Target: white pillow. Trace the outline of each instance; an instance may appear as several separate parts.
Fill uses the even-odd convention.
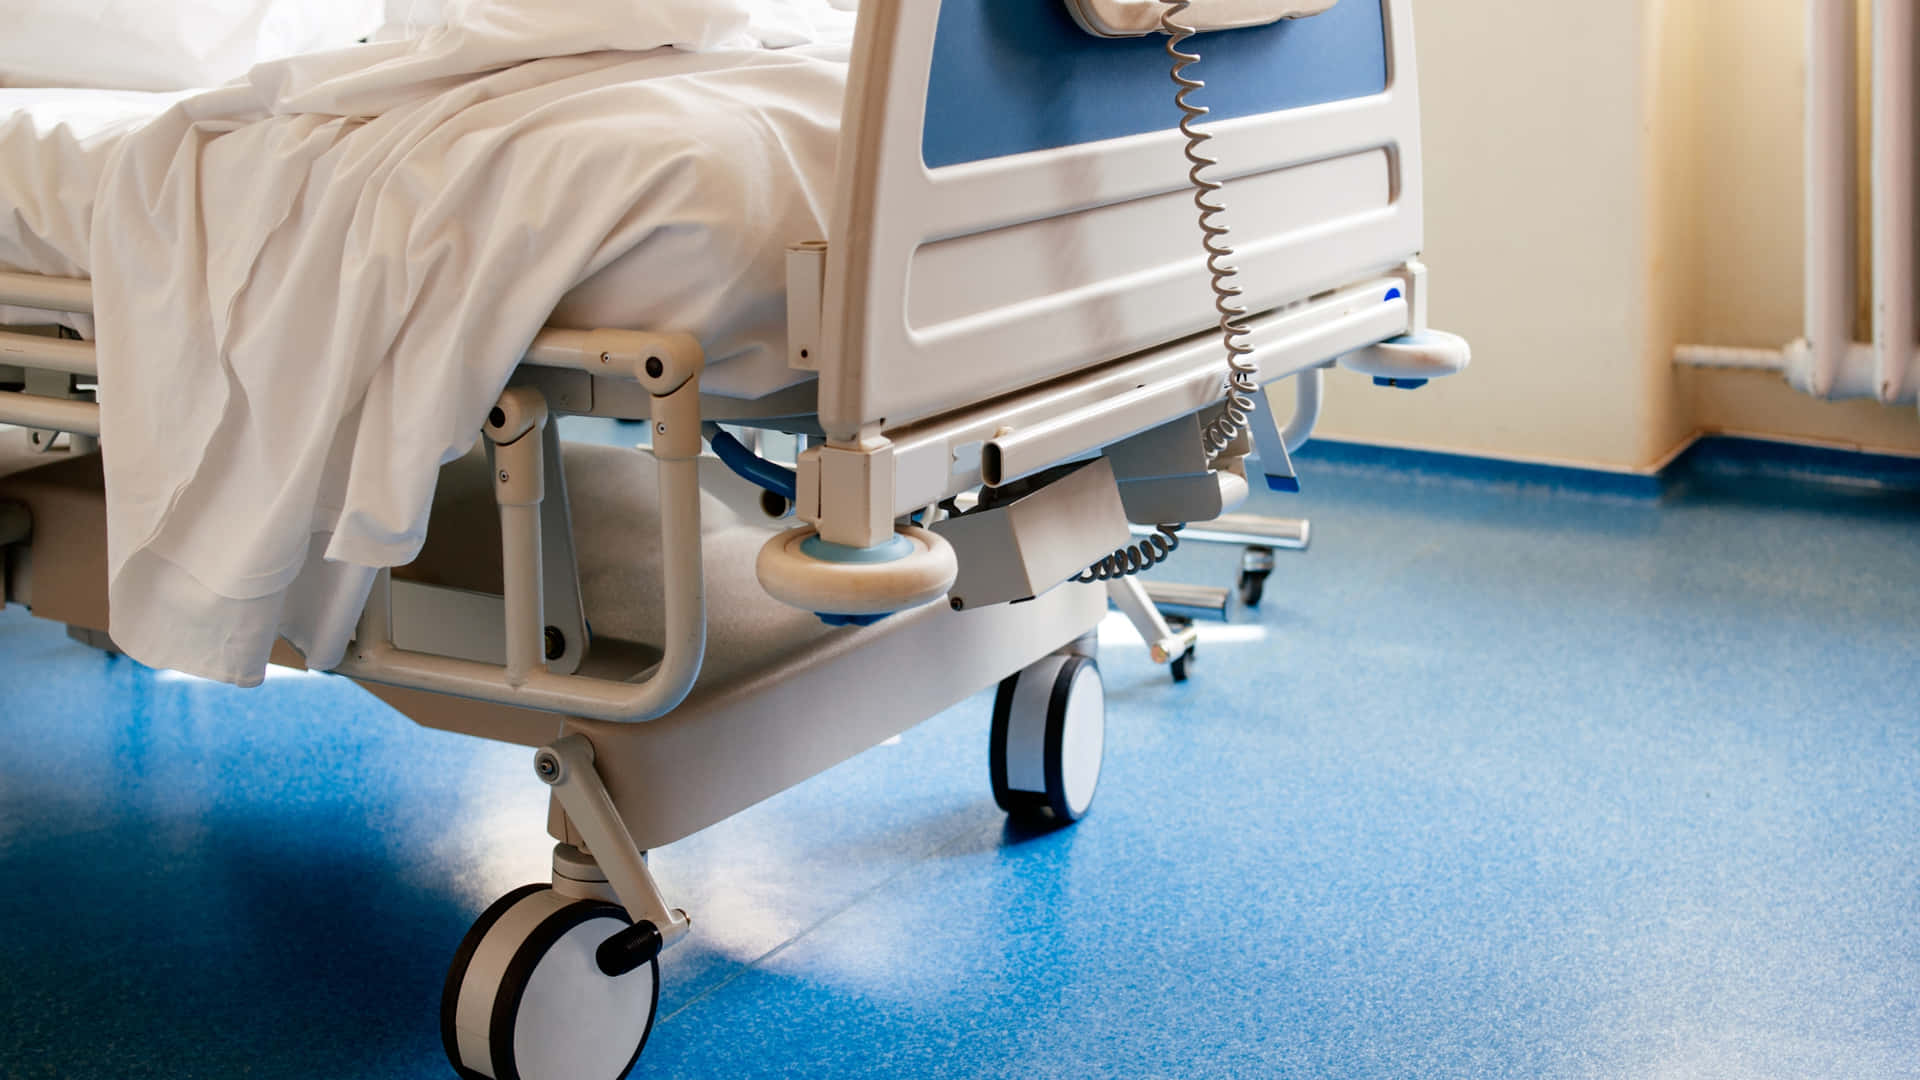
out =
[[[446,20],[444,0],[385,0],[385,26],[374,36],[375,40],[394,40],[416,37],[436,26],[443,25]]]
[[[384,0],[0,0],[0,84],[15,86],[55,86],[145,90],[178,90],[219,85],[234,79],[261,61],[350,45],[376,30],[384,20]]]

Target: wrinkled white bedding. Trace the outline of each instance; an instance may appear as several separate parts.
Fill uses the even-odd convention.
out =
[[[784,243],[823,235],[851,18],[816,0],[744,6],[701,0],[579,0],[564,6],[490,0],[419,39],[263,64],[242,83],[188,97],[102,148],[59,151],[105,154],[84,265],[26,265],[37,272],[91,272],[95,290],[108,513],[111,628],[116,644],[142,662],[242,684],[259,682],[275,635],[286,635],[320,668],[337,664],[376,567],[405,563],[419,550],[438,466],[466,449],[524,347],[572,288],[637,248],[702,271],[698,289],[650,278],[622,324],[707,330],[736,316],[727,283],[777,295]],[[692,192],[710,219],[683,221]],[[724,168],[703,147],[727,143]],[[679,217],[662,229],[661,205]]]
[[[0,0],[0,87],[86,87],[171,91],[221,84],[238,77],[259,62],[350,45],[380,26],[385,5],[379,0],[29,0]]]

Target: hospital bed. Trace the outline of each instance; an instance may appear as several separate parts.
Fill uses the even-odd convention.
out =
[[[645,1044],[659,991],[658,956],[692,925],[648,873],[646,852],[684,838],[998,683],[987,755],[993,795],[1007,812],[1071,823],[1090,807],[1103,749],[1103,698],[1092,633],[1118,584],[1165,553],[1129,535],[1129,523],[1203,522],[1235,509],[1252,484],[1289,485],[1288,451],[1309,434],[1322,371],[1337,363],[1407,388],[1466,365],[1465,344],[1427,328],[1419,133],[1410,0],[1212,0],[1184,17],[1231,29],[1198,36],[1224,193],[1245,319],[1245,386],[1292,380],[1302,406],[1282,425],[1259,403],[1236,423],[1214,285],[1196,226],[1188,138],[1175,111],[1157,0],[863,0],[847,74],[827,236],[766,235],[785,252],[784,313],[774,363],[731,372],[694,335],[620,323],[559,318],[531,342],[469,456],[444,468],[419,558],[379,575],[338,671],[423,725],[536,747],[535,773],[552,788],[553,879],[512,892],[482,913],[457,952],[442,1001],[442,1039],[457,1072],[496,1078],[624,1076]],[[15,326],[0,337],[0,512],[6,598],[109,648],[94,356],[80,333]],[[87,280],[0,272],[0,303],[20,322],[86,327],[94,302]],[[555,420],[564,414],[645,421],[648,445],[632,450],[562,443]],[[753,452],[755,431],[800,437],[791,469]],[[305,662],[282,641],[276,662]]]

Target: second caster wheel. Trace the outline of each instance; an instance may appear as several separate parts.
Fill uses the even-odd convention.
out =
[[[1238,580],[1238,590],[1242,606],[1249,608],[1258,607],[1263,597],[1264,584],[1276,565],[1273,548],[1259,545],[1250,545],[1243,551],[1240,574]]]
[[[623,908],[602,901],[569,899],[544,885],[528,885],[504,896],[481,915],[458,948],[442,994],[442,1038],[449,1060],[462,1080],[620,1080],[632,1070],[651,1032],[658,1001],[659,979],[657,959],[615,978],[602,973],[595,957],[600,944],[631,924]]]
[[[996,694],[990,744],[990,770],[995,802],[1012,816],[1052,819],[1063,824],[1077,821],[1087,813],[1096,791],[1104,753],[1104,689],[1097,664],[1085,656],[1053,654],[1003,681]]]
[[[1190,676],[1190,668],[1197,657],[1197,648],[1189,647],[1187,651],[1172,661],[1169,666],[1172,679],[1176,683],[1186,683]]]

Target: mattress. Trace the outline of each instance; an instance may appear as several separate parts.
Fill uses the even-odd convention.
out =
[[[782,50],[817,63],[769,68],[766,52],[740,51],[693,54],[662,50],[656,74],[638,81],[622,100],[635,106],[621,117],[621,137],[656,147],[677,166],[649,177],[637,219],[621,230],[617,256],[589,268],[555,308],[550,325],[575,328],[617,328],[691,332],[705,343],[709,358],[702,389],[742,399],[765,396],[811,376],[786,366],[784,252],[793,243],[825,237],[848,48],[832,43]],[[0,270],[88,278],[95,196],[119,141],[189,95],[115,91],[0,89]],[[0,307],[0,321],[18,324],[59,321],[91,337],[90,319]],[[534,155],[552,151],[534,142],[511,152]],[[564,206],[568,192],[554,190],[551,197]]]

